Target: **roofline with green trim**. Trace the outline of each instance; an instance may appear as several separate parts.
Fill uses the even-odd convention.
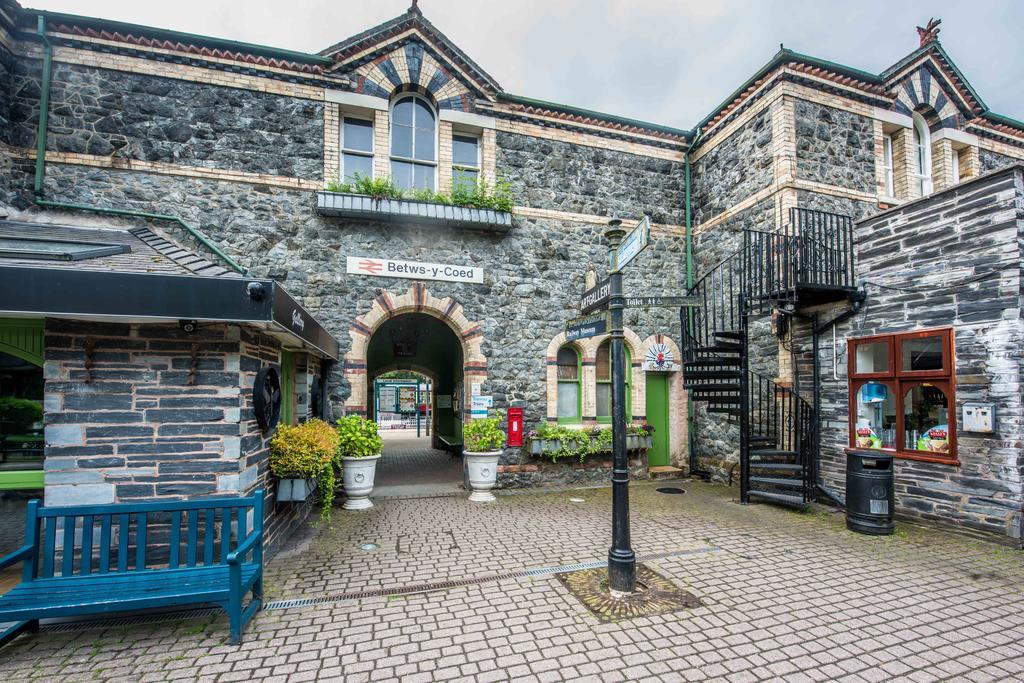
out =
[[[314,64],[328,65],[334,63],[331,58],[320,55],[231,40],[118,21],[80,15],[27,8],[22,8],[18,14],[19,19],[26,15],[46,17],[48,22],[52,21],[75,24],[87,27],[112,31],[199,45],[213,48],[254,54],[265,57]]]
[[[606,121],[648,129],[684,137],[688,139],[692,136],[693,131],[671,127],[653,123],[557,103],[504,92],[499,92],[497,97],[501,100],[532,106],[542,107],[570,114],[593,117]]]

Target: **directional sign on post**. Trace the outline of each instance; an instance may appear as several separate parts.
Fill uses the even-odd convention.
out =
[[[585,315],[599,309],[606,307],[609,299],[610,291],[610,281],[606,278],[598,283],[592,288],[584,292],[581,298],[581,313]]]
[[[650,218],[645,215],[638,225],[628,234],[623,239],[616,250],[615,265],[613,272],[619,272],[642,251],[648,246],[650,234]]]
[[[566,341],[572,341],[606,334],[610,328],[608,313],[603,311],[602,313],[577,318],[567,321],[565,327]]]
[[[649,296],[645,297],[626,297],[624,300],[625,307],[630,308],[675,307],[696,307],[700,305],[699,301],[697,296]]]

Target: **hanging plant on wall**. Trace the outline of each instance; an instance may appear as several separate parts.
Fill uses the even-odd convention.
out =
[[[280,425],[270,441],[270,469],[272,474],[280,479],[314,479],[320,491],[321,519],[328,519],[334,498],[335,486],[334,461],[341,438],[336,429],[322,420],[313,419],[298,425]]]

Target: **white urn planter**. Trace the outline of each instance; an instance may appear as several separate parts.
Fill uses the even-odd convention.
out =
[[[503,451],[499,450],[488,452],[464,452],[463,455],[468,474],[469,483],[472,490],[469,500],[477,502],[493,502],[495,498],[491,491],[495,485],[499,457]]]
[[[302,502],[309,498],[316,487],[316,482],[312,479],[285,478],[278,481],[277,501],[282,502]]]
[[[343,484],[346,500],[342,507],[347,510],[358,510],[370,508],[373,504],[369,497],[373,489],[374,483],[376,466],[381,456],[379,454],[375,456],[357,458],[341,456],[343,471]]]

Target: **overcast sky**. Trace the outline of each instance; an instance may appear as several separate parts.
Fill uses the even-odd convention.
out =
[[[789,49],[877,73],[918,47],[916,28],[933,16],[943,19],[940,41],[992,111],[1024,120],[1024,0],[857,0],[853,2],[801,0],[419,0],[423,14],[501,84],[507,92],[689,129],[771,58],[782,42]],[[24,6],[101,17],[309,52],[314,52],[406,11],[410,0],[232,0],[174,0],[170,2],[111,0],[22,0]]]

